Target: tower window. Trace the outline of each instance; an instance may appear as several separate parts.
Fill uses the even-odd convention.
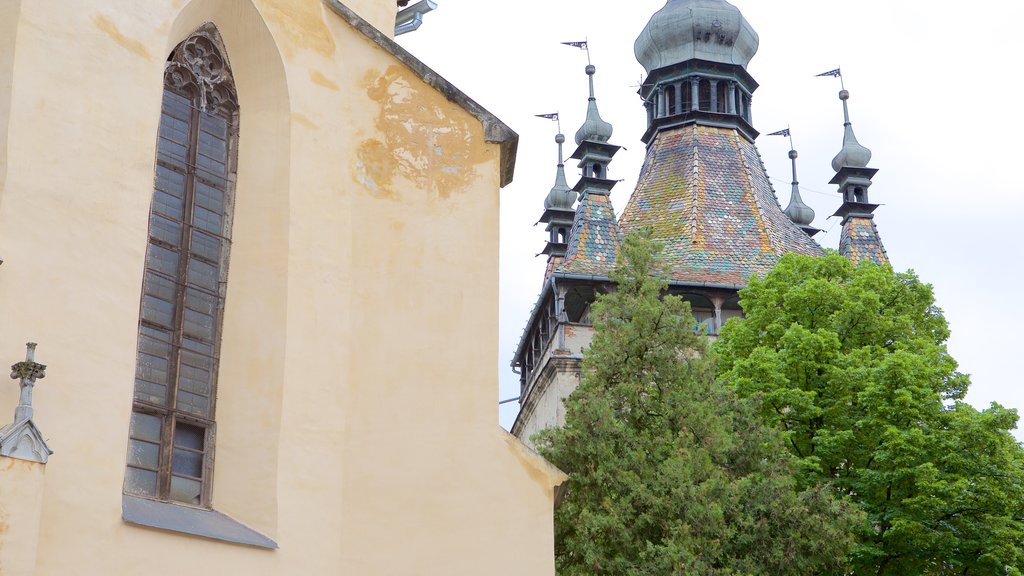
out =
[[[711,88],[710,81],[706,79],[701,79],[699,85],[699,109],[702,111],[711,111]]]
[[[213,464],[214,413],[222,315],[226,284],[238,119],[237,99],[229,68],[215,28],[208,24],[177,46],[166,64],[142,294],[133,407],[124,491],[128,494],[209,507]]]
[[[672,115],[678,113],[677,104],[677,94],[676,87],[673,85],[667,87],[664,91],[664,97],[666,100],[666,115]]]

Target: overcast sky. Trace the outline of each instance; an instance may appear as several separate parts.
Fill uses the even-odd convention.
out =
[[[782,206],[788,204],[791,178],[787,139],[763,135],[790,126],[799,155],[798,168],[803,199],[817,212],[814,225],[829,232],[815,237],[826,248],[838,248],[839,219],[827,219],[840,204],[829,162],[841,146],[843,123],[838,80],[813,76],[841,66],[850,98],[851,121],[859,141],[874,152],[869,166],[879,169],[870,191],[881,236],[896,270],[912,269],[931,285],[951,327],[950,351],[974,382],[967,400],[981,408],[993,401],[1021,410],[1024,406],[1020,360],[1024,355],[1024,309],[1013,295],[1024,287],[1020,216],[1024,211],[1024,191],[1019,66],[1024,2],[980,0],[967,4],[896,0],[733,0],[760,36],[760,47],[748,70],[760,85],[753,98],[753,126],[763,134],[756,141]],[[663,0],[520,0],[516,2],[440,0],[419,31],[399,37],[399,42],[520,134],[514,182],[501,191],[499,398],[518,396],[518,378],[508,365],[541,286],[545,257],[534,257],[545,245],[543,226],[533,226],[542,213],[542,201],[554,182],[556,125],[532,115],[559,111],[568,141],[583,121],[586,107],[586,53],[558,42],[588,39],[596,68],[597,101],[603,118],[615,125],[611,143],[624,146],[610,165],[610,178],[621,179],[611,197],[618,214],[634,188],[644,154],[645,114],[636,91],[644,71],[633,56],[633,42],[652,14],[666,4]],[[511,402],[500,409],[501,425],[510,428],[519,405]],[[570,187],[580,175],[574,163],[566,163]]]

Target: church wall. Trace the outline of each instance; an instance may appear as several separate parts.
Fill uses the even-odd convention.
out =
[[[498,428],[496,398],[499,147],[485,141],[480,121],[443,96],[315,0],[195,0],[139,6],[129,0],[110,0],[102,5],[33,3],[24,7],[16,51],[17,88],[11,101],[10,166],[0,217],[0,348],[16,361],[28,339],[40,343],[36,358],[50,367],[36,389],[36,421],[55,451],[46,467],[35,574],[71,574],[196,574],[356,573],[361,574],[553,574],[552,487],[565,477]],[[140,297],[164,59],[177,43],[207,20],[218,25],[233,69],[241,112],[236,202],[218,391],[214,507],[277,541],[279,549],[270,551],[130,525],[121,520],[121,499],[132,391]],[[0,386],[0,418],[17,403],[17,386]],[[365,1],[350,4],[382,22],[384,4]]]
[[[15,47],[21,0],[1,0],[0,5],[0,204],[2,204],[4,186],[6,178],[7,156],[7,136],[12,90],[12,82]]]

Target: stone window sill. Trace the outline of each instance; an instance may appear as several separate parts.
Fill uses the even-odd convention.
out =
[[[125,494],[122,500],[122,518],[127,523],[176,532],[237,544],[246,545],[266,549],[277,549],[278,545],[275,541],[220,512],[132,496]]]

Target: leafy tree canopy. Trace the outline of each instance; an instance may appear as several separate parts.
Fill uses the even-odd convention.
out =
[[[1024,567],[1024,452],[1009,432],[1016,426],[1017,414],[996,404],[980,412],[962,401],[969,383],[947,351],[948,326],[934,302],[932,290],[912,273],[894,273],[889,267],[855,266],[834,252],[823,257],[786,256],[763,280],[753,279],[740,296],[745,318],[728,322],[714,346],[720,358],[721,379],[744,398],[758,398],[761,416],[784,431],[790,452],[800,460],[800,486],[831,485],[854,500],[869,517],[851,557],[853,574],[890,575],[927,574],[1020,574]]]
[[[827,485],[797,486],[794,463],[777,431],[762,424],[754,401],[741,399],[715,382],[715,362],[703,336],[695,335],[688,305],[676,296],[660,297],[668,285],[657,259],[658,246],[642,235],[627,236],[614,277],[618,289],[599,298],[594,308],[596,335],[584,358],[580,387],[566,400],[566,426],[545,431],[535,439],[543,455],[570,474],[566,499],[556,512],[556,561],[560,576],[589,575],[796,575],[841,573],[857,527],[863,525],[863,515]]]

